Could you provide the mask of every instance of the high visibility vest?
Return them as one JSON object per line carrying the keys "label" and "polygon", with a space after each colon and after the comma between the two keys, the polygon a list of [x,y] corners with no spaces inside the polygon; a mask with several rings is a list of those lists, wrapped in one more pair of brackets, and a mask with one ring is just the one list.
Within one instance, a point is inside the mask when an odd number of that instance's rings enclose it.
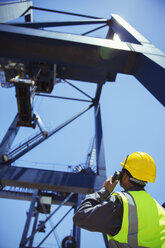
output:
{"label": "high visibility vest", "polygon": [[110,248],[118,247],[122,247],[127,248],[125,247],[134,248],[140,247],[159,248],[165,248],[165,212],[164,208],[145,191],[142,190],[140,191],[118,192],[113,194],[120,199],[123,203],[123,218],[121,228],[117,235],[114,236],[108,235],[107,236]]}

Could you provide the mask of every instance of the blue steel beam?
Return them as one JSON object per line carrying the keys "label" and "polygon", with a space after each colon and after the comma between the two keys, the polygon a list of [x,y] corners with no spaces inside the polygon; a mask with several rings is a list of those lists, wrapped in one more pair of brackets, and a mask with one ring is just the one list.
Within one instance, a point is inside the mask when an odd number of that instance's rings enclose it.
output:
{"label": "blue steel beam", "polygon": [[[32,234],[32,236],[34,232],[36,228],[36,226],[38,221],[39,213],[37,210],[34,216],[35,219],[33,223]],[[34,247],[32,246],[33,244],[34,237],[30,239],[29,244],[30,247]]]}
{"label": "blue steel beam", "polygon": [[[111,40],[62,33],[19,27],[14,27],[7,25],[0,24],[0,52],[2,57],[7,57],[12,59],[29,60],[42,61],[57,64],[57,77],[83,81],[94,82],[98,83],[108,81],[114,81],[116,77],[117,73],[121,73],[133,75],[165,106],[164,89],[165,87],[163,81],[165,77],[165,54],[155,47],[150,43],[146,42],[146,39],[125,22],[121,24],[117,17],[115,16],[118,25],[116,28],[112,21],[111,27],[118,32],[123,32],[123,39],[127,42],[119,42]],[[147,67],[152,63],[152,71]],[[131,39],[135,43],[129,43]]]}
{"label": "blue steel beam", "polygon": [[95,19],[102,19],[99,17],[92,16],[81,14],[70,12],[55,10],[44,8],[32,6],[30,6],[22,15],[22,16],[24,15],[32,9],[41,11],[45,11],[55,13],[69,15],[80,17]]}
{"label": "blue steel beam", "polygon": [[100,188],[102,187],[102,176],[97,176],[92,174],[82,173],[70,173],[58,171],[45,170],[28,168],[11,166],[0,165],[0,184],[3,186],[7,185],[8,186],[36,189],[43,190],[61,192],[66,192],[70,193],[70,192],[86,194],[92,193],[96,186]]}
{"label": "blue steel beam", "polygon": [[[26,201],[31,201],[32,199],[33,190],[31,189],[27,190],[27,187],[23,192],[23,188],[20,187],[16,188],[18,187],[5,186],[7,187],[3,187],[3,188],[0,192],[0,198],[9,199],[21,200]],[[51,191],[47,192],[43,191],[43,195],[45,194],[48,196],[52,197],[52,204],[57,204],[55,205],[61,204],[62,200],[63,202],[64,197],[66,197],[66,193],[62,193],[50,192]],[[73,206],[75,207],[77,203],[77,198],[75,193],[72,198],[67,201],[66,205],[69,206]]]}
{"label": "blue steel beam", "polygon": [[[80,244],[81,234],[81,230],[79,226],[78,228],[78,226],[74,224],[74,221],[73,223],[73,237],[75,238],[76,242],[76,248],[80,248]],[[77,194],[77,208],[79,207],[81,203],[83,198],[82,195],[83,194]],[[74,211],[75,209],[75,213],[77,209],[75,207]]]}
{"label": "blue steel beam", "polygon": [[[42,61],[57,64],[57,77],[61,78],[92,82],[114,81],[116,76],[117,71],[125,73],[131,74],[133,65],[132,61],[135,61],[136,54],[130,50],[130,48],[124,43],[117,43],[111,40],[68,34],[33,29],[6,25],[0,24],[0,52],[2,57],[7,57],[14,59]],[[128,63],[130,64],[131,61],[131,66],[128,67]],[[119,57],[123,59],[118,60]]]}
{"label": "blue steel beam", "polygon": [[30,226],[31,221],[35,210],[35,203],[37,199],[38,191],[39,190],[35,190],[33,194],[32,200],[30,206],[29,211],[28,213],[26,222],[22,236],[20,244],[20,248],[24,248],[25,246],[26,241],[26,237],[27,237]]}
{"label": "blue steel beam", "polygon": [[0,145],[0,155],[3,155],[8,153],[10,148],[11,148],[11,146],[19,130],[19,126],[18,128],[17,123],[19,120],[18,114],[17,114],[14,119],[12,123],[6,133]]}
{"label": "blue steel beam", "polygon": [[130,42],[128,43],[142,44],[149,43],[149,41],[142,35],[129,24],[122,18],[118,15],[113,14],[111,18],[110,28],[112,29],[114,33],[118,34],[121,41]]}
{"label": "blue steel beam", "polygon": [[84,91],[82,90],[78,87],[64,79],[63,81],[64,81],[69,85],[78,91],[82,94],[91,99],[92,100],[94,99],[88,94]]}
{"label": "blue steel beam", "polygon": [[71,26],[80,25],[98,24],[107,24],[108,22],[108,20],[106,19],[98,19],[94,20],[86,20],[74,21],[70,21],[54,22],[36,22],[32,23],[28,22],[24,23],[13,23],[15,22],[10,23],[10,25],[15,26],[23,27],[36,28],[53,27]]}
{"label": "blue steel beam", "polygon": [[81,99],[75,98],[65,97],[50,95],[48,95],[40,93],[37,93],[34,95],[38,96],[52,98],[62,99],[69,100],[77,101],[88,102],[93,102],[91,100]]}
{"label": "blue steel beam", "polygon": [[105,245],[106,248],[109,248],[109,242],[108,244],[107,234],[103,233],[103,235],[102,233]]}
{"label": "blue steel beam", "polygon": [[[134,75],[142,84],[144,86],[165,106],[165,65],[160,66],[160,61],[165,59],[163,57],[155,55],[151,55],[145,54],[144,56],[143,54],[139,60],[139,65],[138,65],[134,74]],[[158,63],[155,63],[155,61],[158,61]],[[163,62],[164,65],[164,61]]]}
{"label": "blue steel beam", "polygon": [[137,38],[137,36],[140,37],[140,34],[134,29],[124,20],[119,16],[117,15],[112,15],[111,20],[110,26],[109,33],[113,31],[113,33],[114,33],[118,34],[121,41],[132,43],[141,44]]}
{"label": "blue steel beam", "polygon": [[[97,171],[97,175],[101,176],[102,180],[102,185],[104,181],[105,181],[106,177],[106,167],[105,160],[104,147],[103,134],[101,117],[99,100],[100,100],[101,91],[103,86],[103,84],[99,84],[97,88],[95,99],[95,103],[94,101],[95,107],[95,128],[96,146],[96,159]],[[97,189],[94,190],[98,190],[98,187]],[[99,184],[98,186],[100,186]]]}
{"label": "blue steel beam", "polygon": [[100,26],[94,29],[88,31],[80,35],[84,36],[82,35],[87,35],[88,34],[96,31],[107,26],[107,24]]}
{"label": "blue steel beam", "polygon": [[138,52],[140,55],[137,61],[133,74],[155,97],[165,106],[165,99],[164,95],[165,89],[165,81],[164,83],[165,75],[165,54],[157,48],[141,34],[130,25],[123,19],[117,15],[112,15],[111,23],[110,25],[113,32],[118,34],[120,39],[128,44],[132,51]]}

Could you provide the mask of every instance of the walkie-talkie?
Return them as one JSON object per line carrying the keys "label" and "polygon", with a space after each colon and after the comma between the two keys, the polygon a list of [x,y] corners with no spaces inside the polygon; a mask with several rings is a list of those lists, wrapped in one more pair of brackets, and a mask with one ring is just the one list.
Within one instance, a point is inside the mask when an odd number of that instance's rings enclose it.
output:
{"label": "walkie-talkie", "polygon": [[116,180],[120,180],[121,174],[121,172],[119,171],[115,171],[115,172],[112,178],[112,183]]}

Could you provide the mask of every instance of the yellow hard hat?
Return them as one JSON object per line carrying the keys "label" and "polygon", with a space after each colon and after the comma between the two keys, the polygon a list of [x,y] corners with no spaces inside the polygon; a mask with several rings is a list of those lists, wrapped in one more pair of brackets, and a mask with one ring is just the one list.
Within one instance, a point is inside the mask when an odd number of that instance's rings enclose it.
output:
{"label": "yellow hard hat", "polygon": [[151,156],[144,152],[135,152],[128,156],[127,156],[123,163],[119,163],[123,166],[122,167],[129,171],[132,176],[136,179],[148,182],[154,182],[156,177],[156,165],[154,160]]}

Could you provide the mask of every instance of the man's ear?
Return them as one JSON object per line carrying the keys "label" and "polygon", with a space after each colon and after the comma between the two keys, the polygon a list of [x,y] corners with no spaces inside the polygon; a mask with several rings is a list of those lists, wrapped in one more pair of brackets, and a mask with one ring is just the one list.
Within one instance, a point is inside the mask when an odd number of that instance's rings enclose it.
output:
{"label": "man's ear", "polygon": [[125,180],[130,181],[129,179],[129,175],[125,172],[124,172],[123,176],[124,182]]}
{"label": "man's ear", "polygon": [[124,178],[124,179],[128,176],[126,172],[124,172],[122,178]]}

